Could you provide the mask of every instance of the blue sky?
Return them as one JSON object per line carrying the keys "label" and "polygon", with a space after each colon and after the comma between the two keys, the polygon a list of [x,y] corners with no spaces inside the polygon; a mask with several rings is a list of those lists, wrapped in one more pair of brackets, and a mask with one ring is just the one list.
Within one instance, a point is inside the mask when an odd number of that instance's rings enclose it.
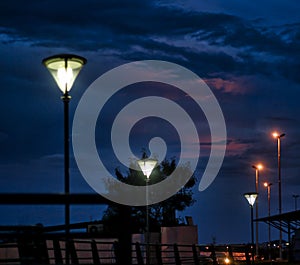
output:
{"label": "blue sky", "polygon": [[[299,3],[295,1],[260,1],[259,5],[251,1],[157,1],[99,1],[91,0],[67,2],[68,1],[20,1],[0,2],[0,56],[1,82],[0,111],[1,115],[0,136],[0,192],[63,192],[63,111],[60,92],[41,62],[43,58],[59,53],[74,53],[87,58],[88,62],[80,74],[71,92],[70,117],[72,118],[82,94],[96,78],[107,71],[124,63],[145,59],[170,61],[188,68],[206,81],[218,100],[226,121],[228,137],[227,151],[223,165],[214,183],[204,192],[195,191],[196,202],[185,214],[192,215],[199,228],[199,243],[210,243],[215,236],[218,243],[233,242],[247,242],[249,238],[249,210],[243,193],[254,189],[255,171],[250,167],[257,162],[265,163],[265,170],[261,172],[261,180],[270,180],[273,184],[271,192],[272,201],[271,212],[278,213],[278,193],[276,163],[276,143],[270,136],[275,129],[287,134],[282,141],[282,174],[283,212],[294,210],[293,194],[300,194],[299,169],[300,162],[299,153],[299,82],[300,32]],[[0,224],[62,223],[63,210],[52,207],[28,206],[22,208],[1,206],[6,215],[0,218]],[[71,167],[71,192],[93,192],[81,175],[72,156]],[[82,221],[101,218],[101,207],[73,208],[72,221]],[[261,187],[260,216],[267,216],[267,191]],[[205,152],[201,158],[203,162],[196,172],[200,178],[208,158]],[[207,126],[202,116],[203,131],[200,141],[207,143]],[[135,149],[144,144],[142,139],[137,139]],[[114,161],[109,161],[111,170],[119,165]],[[165,92],[165,96],[176,97],[176,93]],[[262,233],[262,240],[267,240],[267,234]],[[266,225],[261,225],[260,231],[266,230]],[[169,154],[173,150],[171,140]],[[131,100],[129,91],[126,100]]]}

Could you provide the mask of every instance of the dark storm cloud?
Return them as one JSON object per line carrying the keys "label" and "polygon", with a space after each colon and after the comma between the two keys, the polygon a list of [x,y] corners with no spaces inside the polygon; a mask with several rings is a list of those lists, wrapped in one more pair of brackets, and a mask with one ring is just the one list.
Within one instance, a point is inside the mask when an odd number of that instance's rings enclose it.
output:
{"label": "dark storm cloud", "polygon": [[[182,35],[187,33],[191,33],[198,29],[213,29],[217,25],[226,21],[238,20],[234,17],[222,14],[218,15],[194,12],[187,12],[182,10],[169,7],[161,7],[152,1],[111,1],[107,2],[89,0],[91,1],[77,1],[72,3],[57,1],[38,1],[19,2],[16,5],[4,3],[0,4],[2,21],[2,26],[7,28],[6,32],[10,32],[30,40],[39,39],[68,39],[77,36],[76,39],[83,33],[88,37],[93,35],[98,40],[105,42],[107,37],[109,40],[109,32],[117,34],[114,38],[126,35],[138,36],[139,35]],[[71,30],[79,27],[83,32],[75,32]],[[96,34],[92,31],[101,31],[102,34]]]}
{"label": "dark storm cloud", "polygon": [[[63,47],[68,46],[76,50],[101,50],[107,54],[118,55],[128,60],[156,58],[175,61],[179,63],[188,63],[192,69],[204,69],[203,75],[214,72],[223,73],[253,74],[254,70],[269,75],[274,71],[299,83],[299,79],[296,70],[299,60],[299,24],[287,25],[272,27],[266,27],[257,24],[257,21],[247,21],[237,16],[190,11],[178,8],[159,5],[151,1],[89,1],[77,1],[72,3],[57,1],[38,1],[20,2],[15,5],[0,4],[2,21],[2,33],[10,37],[8,41],[25,41],[34,45],[50,47]],[[216,49],[203,51],[183,45],[177,45],[177,41],[182,41],[187,38],[196,43],[200,41]],[[291,65],[289,70],[282,66],[287,63]],[[229,49],[239,49],[233,54]]]}
{"label": "dark storm cloud", "polygon": [[275,55],[281,55],[281,56],[295,52],[299,52],[299,47],[297,44],[299,41],[300,24],[297,23],[293,24],[274,27],[265,27],[256,23],[255,21],[246,21],[242,19],[228,20],[227,19],[225,24],[217,15],[215,18],[218,23],[211,28],[206,28],[207,31],[196,33],[192,35],[200,40],[207,40],[210,44],[230,46],[240,48],[245,48],[249,51],[264,52]]}
{"label": "dark storm cloud", "polygon": [[284,122],[299,123],[299,122],[296,118],[284,117],[272,116],[268,116],[270,117],[265,117],[266,120],[273,122]]}

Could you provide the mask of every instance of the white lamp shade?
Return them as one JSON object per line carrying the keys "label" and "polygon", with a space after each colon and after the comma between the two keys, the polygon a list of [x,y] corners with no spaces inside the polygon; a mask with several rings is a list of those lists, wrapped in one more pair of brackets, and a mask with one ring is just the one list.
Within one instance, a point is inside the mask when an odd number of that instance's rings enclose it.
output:
{"label": "white lamp shade", "polygon": [[258,195],[258,193],[253,192],[251,193],[245,193],[244,196],[247,200],[251,207],[252,206],[253,206],[255,202]]}
{"label": "white lamp shade", "polygon": [[137,162],[144,175],[149,179],[150,176],[152,172],[156,165],[157,165],[158,161],[154,159],[147,158],[147,159],[138,160]]}
{"label": "white lamp shade", "polygon": [[86,63],[86,59],[82,57],[76,55],[66,54],[60,54],[62,55],[57,55],[49,57],[43,60],[43,63],[47,69],[48,69],[55,80],[58,86],[63,93],[70,91],[72,87],[75,80],[84,64]]}

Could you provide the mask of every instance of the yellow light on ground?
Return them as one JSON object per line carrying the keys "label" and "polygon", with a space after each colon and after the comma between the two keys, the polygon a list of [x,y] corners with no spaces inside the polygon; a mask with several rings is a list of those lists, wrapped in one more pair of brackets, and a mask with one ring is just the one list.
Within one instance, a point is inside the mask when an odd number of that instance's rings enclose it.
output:
{"label": "yellow light on ground", "polygon": [[230,259],[227,257],[224,259],[225,263],[225,264],[229,264],[230,263]]}

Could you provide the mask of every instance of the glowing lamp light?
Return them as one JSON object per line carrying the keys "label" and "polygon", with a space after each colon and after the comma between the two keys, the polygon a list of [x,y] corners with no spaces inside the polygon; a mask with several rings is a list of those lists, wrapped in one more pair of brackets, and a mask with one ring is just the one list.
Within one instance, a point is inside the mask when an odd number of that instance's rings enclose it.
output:
{"label": "glowing lamp light", "polygon": [[263,183],[264,187],[267,187],[265,188],[272,186],[272,183],[265,182]]}
{"label": "glowing lamp light", "polygon": [[254,204],[258,195],[258,193],[252,192],[250,193],[245,193],[244,196],[247,200],[250,206],[253,207]]}
{"label": "glowing lamp light", "polygon": [[[278,184],[279,192],[278,190],[279,206],[279,214],[283,213],[282,212],[282,205],[281,182],[281,138],[285,136],[285,134],[283,133],[279,134],[278,132],[273,132],[273,134],[272,134],[275,139],[277,139],[277,150],[278,168]],[[282,257],[282,247],[281,249],[282,243],[282,231],[281,226],[282,228],[282,224],[280,221],[279,225],[280,224],[279,230],[280,232],[279,239],[279,243],[280,247],[279,250],[279,254],[280,260]]]}
{"label": "glowing lamp light", "polygon": [[273,132],[272,135],[273,137],[278,139],[285,136],[284,132],[283,134],[279,134],[278,132]]}
{"label": "glowing lamp light", "polygon": [[62,55],[57,55],[46,58],[42,62],[49,71],[55,80],[60,90],[64,93],[66,93],[70,91],[72,87],[75,80],[83,66],[87,62],[85,58],[76,55],[68,54],[60,54]]}
{"label": "glowing lamp light", "polygon": [[262,170],[263,169],[263,165],[261,164],[256,164],[258,165],[253,165],[252,167],[257,170]]}
{"label": "glowing lamp light", "polygon": [[144,175],[149,179],[150,176],[153,170],[157,164],[159,162],[155,159],[148,158],[146,159],[138,160],[137,162]]}
{"label": "glowing lamp light", "polygon": [[257,166],[258,170],[259,170],[263,169],[263,165],[262,164],[258,164]]}

